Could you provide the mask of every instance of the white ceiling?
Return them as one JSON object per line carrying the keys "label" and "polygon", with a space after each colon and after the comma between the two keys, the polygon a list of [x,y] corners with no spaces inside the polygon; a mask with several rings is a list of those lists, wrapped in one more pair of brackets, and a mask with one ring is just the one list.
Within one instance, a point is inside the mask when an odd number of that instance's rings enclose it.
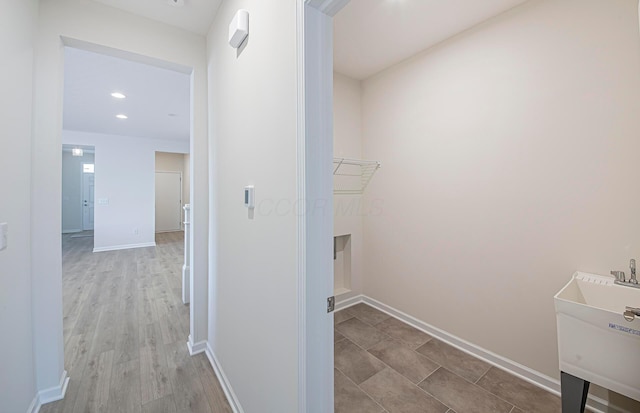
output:
{"label": "white ceiling", "polygon": [[[189,140],[190,134],[190,75],[149,65],[77,49],[65,47],[65,75],[63,125],[64,129],[136,137]],[[110,96],[115,90],[126,95],[126,99],[116,99]],[[129,117],[125,120],[117,119],[116,115],[122,113]]]}
{"label": "white ceiling", "polygon": [[522,3],[528,0],[352,0],[334,17],[334,70],[356,79],[364,79],[384,69],[410,57],[448,38]]}
{"label": "white ceiling", "polygon": [[94,0],[94,1],[154,20],[178,27],[188,31],[194,32],[202,35],[206,35],[213,21],[215,15],[222,0],[183,0],[184,5],[180,7],[172,5],[173,1],[169,0]]}
{"label": "white ceiling", "polygon": [[[75,49],[67,48],[65,54],[65,82],[64,129],[131,136],[171,139],[189,139],[189,107],[190,81],[188,75],[143,64]],[[351,0],[334,18],[334,70],[356,79],[364,79],[509,9],[528,0]],[[172,0],[93,0],[107,5],[204,35],[208,30],[222,0],[184,0],[184,7],[171,6]],[[115,89],[129,96],[123,101],[118,101],[109,95]],[[130,119],[120,120],[115,118],[116,113],[125,113]]]}

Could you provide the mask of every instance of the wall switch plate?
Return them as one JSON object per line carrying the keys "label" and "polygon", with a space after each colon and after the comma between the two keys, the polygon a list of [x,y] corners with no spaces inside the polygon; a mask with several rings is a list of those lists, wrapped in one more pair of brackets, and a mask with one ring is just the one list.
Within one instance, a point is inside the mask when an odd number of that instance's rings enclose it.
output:
{"label": "wall switch plate", "polygon": [[98,204],[101,205],[109,205],[109,199],[107,198],[101,198],[99,199],[98,200]]}
{"label": "wall switch plate", "polygon": [[1,251],[7,248],[8,223],[0,223],[0,251]]}

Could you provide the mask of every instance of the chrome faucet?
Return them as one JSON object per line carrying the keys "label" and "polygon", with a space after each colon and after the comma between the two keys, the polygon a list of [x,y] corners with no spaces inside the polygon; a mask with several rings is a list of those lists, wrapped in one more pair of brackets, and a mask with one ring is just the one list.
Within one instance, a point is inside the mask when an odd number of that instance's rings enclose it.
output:
{"label": "chrome faucet", "polygon": [[625,273],[622,271],[610,271],[611,275],[615,276],[616,282],[626,282]]}
{"label": "chrome faucet", "polygon": [[640,288],[640,284],[638,282],[636,274],[636,260],[631,258],[629,267],[631,272],[630,278],[627,280],[623,271],[611,271],[611,273],[615,278],[615,284],[626,286],[634,287],[636,288]]}

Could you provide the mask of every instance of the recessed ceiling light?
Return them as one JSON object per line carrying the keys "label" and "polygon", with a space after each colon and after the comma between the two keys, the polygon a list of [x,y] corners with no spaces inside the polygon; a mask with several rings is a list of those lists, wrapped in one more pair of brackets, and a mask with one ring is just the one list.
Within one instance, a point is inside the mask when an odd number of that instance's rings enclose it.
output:
{"label": "recessed ceiling light", "polygon": [[127,96],[119,92],[114,92],[110,94],[112,95],[111,96],[117,99],[123,99]]}
{"label": "recessed ceiling light", "polygon": [[167,3],[174,6],[179,7],[185,6],[184,5],[184,0],[167,0]]}
{"label": "recessed ceiling light", "polygon": [[115,116],[119,119],[126,119],[129,117],[123,114],[119,114]]}
{"label": "recessed ceiling light", "polygon": [[178,115],[174,113],[169,113],[168,116],[171,117],[177,117]]}

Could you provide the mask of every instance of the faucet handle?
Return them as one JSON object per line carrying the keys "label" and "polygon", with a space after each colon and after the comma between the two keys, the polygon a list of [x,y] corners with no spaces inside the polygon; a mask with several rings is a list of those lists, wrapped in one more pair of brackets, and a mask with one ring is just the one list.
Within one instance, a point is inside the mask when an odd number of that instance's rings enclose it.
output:
{"label": "faucet handle", "polygon": [[613,275],[616,279],[616,280],[624,282],[625,280],[625,273],[622,271],[610,271],[611,275]]}
{"label": "faucet handle", "polygon": [[635,308],[627,306],[626,305],[623,315],[626,321],[631,322],[635,319],[636,316],[640,317],[640,308]]}

